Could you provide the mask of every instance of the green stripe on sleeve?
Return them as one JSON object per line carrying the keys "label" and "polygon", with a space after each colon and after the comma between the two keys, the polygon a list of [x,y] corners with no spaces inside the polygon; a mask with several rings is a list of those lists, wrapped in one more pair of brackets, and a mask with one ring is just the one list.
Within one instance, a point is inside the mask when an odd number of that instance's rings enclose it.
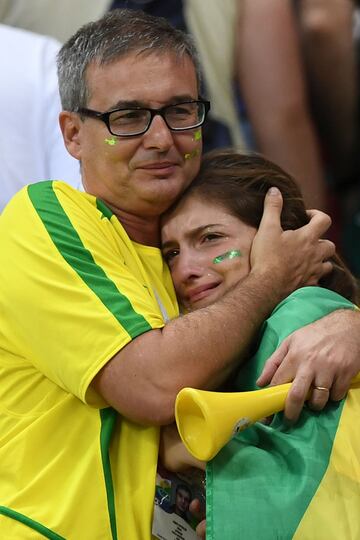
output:
{"label": "green stripe on sleeve", "polygon": [[11,509],[4,506],[0,506],[0,515],[3,515],[7,517],[15,520],[22,523],[50,540],[66,540],[65,538],[54,532],[49,529],[40,523],[16,511]]}
{"label": "green stripe on sleeve", "polygon": [[61,255],[84,282],[96,295],[132,338],[152,329],[150,325],[143,316],[135,311],[127,297],[120,292],[113,281],[106,275],[102,267],[96,263],[91,253],[83,244],[79,235],[61,205],[54,191],[52,181],[28,185],[28,193],[31,201],[36,211],[43,223],[48,233]]}
{"label": "green stripe on sleeve", "polygon": [[116,516],[115,507],[114,490],[112,478],[111,467],[109,452],[109,448],[113,431],[114,429],[117,415],[115,410],[111,408],[108,408],[100,410],[101,426],[100,441],[102,461],[104,475],[107,495],[108,510],[112,535],[112,540],[117,540],[117,535]]}

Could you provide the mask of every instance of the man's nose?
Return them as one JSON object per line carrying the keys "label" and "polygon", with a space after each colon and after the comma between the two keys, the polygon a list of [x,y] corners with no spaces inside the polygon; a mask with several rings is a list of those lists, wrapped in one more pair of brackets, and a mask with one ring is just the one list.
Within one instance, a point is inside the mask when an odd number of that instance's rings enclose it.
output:
{"label": "man's nose", "polygon": [[152,119],[150,126],[146,132],[143,136],[143,142],[145,147],[150,148],[156,149],[162,151],[169,149],[174,143],[173,139],[173,135],[171,131],[168,127],[164,119],[157,113]]}

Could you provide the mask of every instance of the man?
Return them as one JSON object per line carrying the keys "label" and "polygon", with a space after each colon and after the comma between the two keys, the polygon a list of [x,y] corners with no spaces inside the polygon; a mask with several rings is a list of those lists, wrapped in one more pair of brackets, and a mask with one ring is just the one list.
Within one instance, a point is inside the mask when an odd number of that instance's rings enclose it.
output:
{"label": "man", "polygon": [[[63,46],[59,56],[59,78],[63,109],[59,120],[68,152],[80,162],[85,194],[58,182],[31,185],[15,197],[0,218],[1,258],[0,262],[1,304],[1,429],[2,497],[0,538],[34,538],[33,530],[51,538],[145,540],[150,537],[160,425],[173,422],[175,396],[182,386],[214,388],[230,375],[245,353],[261,322],[281,298],[303,283],[312,283],[330,266],[324,262],[334,250],[332,243],[317,241],[328,225],[328,218],[318,213],[304,229],[282,233],[278,222],[282,199],[277,192],[266,197],[266,209],[252,255],[251,275],[214,306],[177,318],[178,312],[169,274],[159,251],[159,216],[176,200],[198,172],[201,150],[201,127],[209,106],[199,98],[195,51],[187,38],[160,19],[124,10],[109,13],[99,21],[85,26]],[[328,363],[324,372],[308,353],[301,358],[300,380],[294,383],[295,399],[302,401],[310,385],[330,388],[338,367]],[[321,320],[312,332],[330,342],[325,330],[333,331],[334,322],[329,318],[324,324]],[[348,378],[356,371],[357,341],[348,355]],[[327,401],[329,392],[313,389],[313,403],[320,407]],[[344,334],[360,322],[343,313]],[[320,349],[312,338],[310,352]]]}

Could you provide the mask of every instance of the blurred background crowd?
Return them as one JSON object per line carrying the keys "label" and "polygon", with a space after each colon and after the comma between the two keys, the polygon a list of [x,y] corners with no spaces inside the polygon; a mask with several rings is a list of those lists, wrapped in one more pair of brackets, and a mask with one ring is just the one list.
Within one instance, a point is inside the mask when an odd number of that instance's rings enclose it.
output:
{"label": "blurred background crowd", "polygon": [[234,146],[242,150],[256,150],[276,162],[292,174],[300,185],[308,207],[320,208],[330,213],[333,220],[331,235],[352,271],[360,278],[360,159],[359,112],[360,88],[360,2],[353,0],[64,0],[0,0],[0,65],[3,83],[0,90],[0,164],[0,211],[12,195],[26,183],[46,179],[62,179],[80,188],[79,165],[65,151],[57,121],[60,105],[57,88],[56,55],[59,48],[82,24],[99,17],[107,10],[123,7],[142,10],[169,19],[173,25],[192,34],[198,49],[203,70],[202,95],[211,101],[211,114],[203,133],[205,149]]}

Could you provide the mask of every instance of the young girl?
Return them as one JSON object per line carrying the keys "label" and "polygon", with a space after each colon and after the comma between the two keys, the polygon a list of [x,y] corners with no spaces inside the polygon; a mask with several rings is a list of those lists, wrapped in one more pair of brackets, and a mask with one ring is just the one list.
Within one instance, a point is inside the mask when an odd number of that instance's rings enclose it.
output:
{"label": "young girl", "polygon": [[[296,427],[288,426],[281,414],[275,416],[270,426],[259,423],[238,434],[207,466],[207,539],[224,540],[237,538],[271,540],[278,538],[319,539],[356,538],[360,528],[356,510],[360,503],[360,437],[357,430],[351,429],[351,422],[360,422],[360,387],[351,390],[345,400],[336,403],[330,402],[321,415],[305,407]],[[283,197],[282,227],[286,230],[295,229],[307,223],[308,218],[301,194],[293,179],[276,165],[257,155],[244,155],[228,151],[215,151],[205,157],[199,174],[179,202],[164,218],[162,232],[163,254],[169,265],[177,294],[184,310],[193,310],[210,305],[250,272],[251,245],[260,222],[265,194],[270,187],[278,187]],[[358,299],[357,283],[339,257],[333,257],[334,270],[317,284],[297,290],[277,306],[263,326],[247,363],[231,378],[231,390],[241,391],[256,389],[256,381],[266,360],[291,332],[336,309],[353,308]],[[202,465],[187,457],[173,428],[163,429],[162,458],[168,468]],[[325,383],[313,388],[314,394],[328,392]]]}

